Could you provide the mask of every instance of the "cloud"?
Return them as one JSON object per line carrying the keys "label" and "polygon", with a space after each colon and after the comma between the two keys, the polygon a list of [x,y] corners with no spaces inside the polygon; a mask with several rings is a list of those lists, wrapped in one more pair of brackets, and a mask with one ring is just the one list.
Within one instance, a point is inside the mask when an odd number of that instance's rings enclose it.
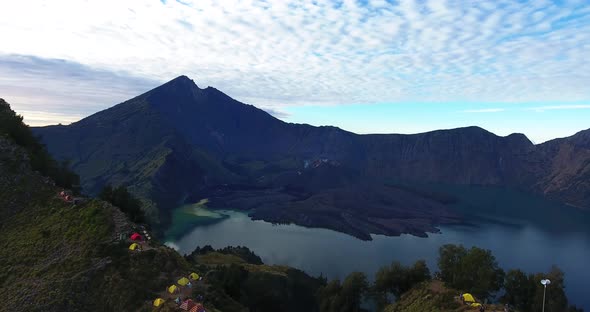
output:
{"label": "cloud", "polygon": [[77,121],[87,116],[84,115],[75,114],[67,113],[59,113],[43,111],[30,111],[18,109],[19,115],[23,116],[24,122],[30,126],[42,126],[50,124],[69,124]]}
{"label": "cloud", "polygon": [[464,110],[460,112],[467,113],[490,113],[503,112],[507,110],[503,108],[488,108],[486,109],[474,109]]}
{"label": "cloud", "polygon": [[80,64],[62,60],[52,60],[28,56],[8,55],[0,55],[0,95],[11,104],[12,108],[24,117],[25,122],[34,126],[60,123],[67,124],[78,120],[88,115],[124,101],[157,86],[159,82],[126,74],[122,72],[117,73],[93,68]]}
{"label": "cloud", "polygon": [[262,109],[273,116],[279,119],[285,119],[291,116],[292,115],[288,112],[268,107],[266,108],[262,107],[261,109]]}
{"label": "cloud", "polygon": [[[534,102],[577,102],[590,100],[590,1],[549,1],[487,0],[466,2],[460,0],[340,1],[318,0],[253,1],[233,0],[133,1],[129,0],[61,1],[21,0],[0,3],[1,55],[27,55],[43,66],[43,60],[62,59],[64,63],[49,60],[51,69],[37,71],[34,63],[23,74],[11,69],[9,86],[21,88],[20,93],[51,97],[66,96],[62,105],[76,111],[82,103],[96,109],[142,91],[153,82],[160,83],[181,74],[189,75],[201,86],[213,86],[244,102],[280,110],[284,105],[413,102],[472,102],[505,103]],[[105,81],[111,74],[115,77],[113,94],[109,94]],[[43,82],[52,75],[52,70],[57,72],[49,89]],[[79,69],[87,72],[81,78],[70,77]],[[79,91],[71,85],[88,81]],[[3,66],[1,78],[8,77]]]}
{"label": "cloud", "polygon": [[590,109],[590,105],[584,104],[577,104],[575,105],[559,105],[545,106],[541,106],[529,108],[525,109],[528,110],[538,112],[542,112],[554,110],[573,110],[586,109]]}

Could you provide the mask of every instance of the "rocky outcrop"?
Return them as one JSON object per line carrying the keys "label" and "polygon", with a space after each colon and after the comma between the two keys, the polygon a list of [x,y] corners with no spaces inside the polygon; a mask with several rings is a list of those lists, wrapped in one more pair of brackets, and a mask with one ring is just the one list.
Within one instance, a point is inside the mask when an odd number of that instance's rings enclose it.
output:
{"label": "rocky outcrop", "polygon": [[537,183],[532,186],[532,189],[549,197],[563,202],[570,205],[582,208],[590,208],[590,130],[586,130],[578,133],[569,138],[553,140],[538,146],[539,153],[544,156],[544,161],[543,174]]}

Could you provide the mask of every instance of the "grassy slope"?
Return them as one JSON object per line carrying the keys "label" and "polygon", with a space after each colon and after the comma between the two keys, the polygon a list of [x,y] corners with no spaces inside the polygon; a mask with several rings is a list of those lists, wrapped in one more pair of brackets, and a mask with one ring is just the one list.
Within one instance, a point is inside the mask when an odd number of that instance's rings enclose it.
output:
{"label": "grassy slope", "polygon": [[267,293],[266,287],[276,292],[272,298],[295,300],[302,294],[307,298],[313,297],[314,290],[319,286],[318,282],[301,272],[288,267],[248,263],[239,253],[229,254],[210,252],[193,259],[186,259],[170,248],[153,243],[152,248],[141,252],[130,252],[127,248],[130,242],[119,242],[114,239],[120,231],[122,221],[127,226],[134,227],[128,221],[115,218],[122,215],[118,209],[102,201],[94,200],[75,206],[63,202],[57,195],[60,189],[52,185],[50,181],[31,171],[26,164],[26,155],[6,139],[0,138],[0,212],[0,290],[3,300],[0,311],[152,311],[151,303],[157,296],[168,299],[165,305],[155,311],[174,311],[176,307],[164,292],[165,287],[192,271],[199,272],[206,279],[194,285],[193,294],[204,294],[206,298],[216,298],[205,302],[208,311],[217,311],[212,305],[223,307],[225,311],[248,311],[244,305],[235,301],[218,288],[211,288],[207,281],[208,274],[215,275],[219,268],[232,263],[239,265],[249,272],[250,278],[241,285],[249,298],[246,304],[261,304],[251,301],[262,297],[260,292]]}
{"label": "grassy slope", "polygon": [[0,216],[0,291],[3,300],[0,311],[133,311],[149,309],[149,302],[178,277],[186,274],[190,268],[186,260],[173,250],[156,244],[154,249],[138,253],[132,253],[127,250],[128,243],[112,240],[116,236],[113,216],[117,214],[118,209],[104,202],[92,200],[77,206],[65,203],[56,196],[59,190],[46,179],[31,171],[26,163],[27,157],[25,152],[0,136]]}
{"label": "grassy slope", "polygon": [[[211,287],[203,292],[215,306],[226,312],[237,311],[247,311],[246,307],[253,311],[283,311],[287,312],[296,311],[318,311],[316,296],[318,289],[322,284],[320,280],[309,276],[303,272],[286,266],[261,264],[260,259],[255,260],[242,253],[238,252],[234,251],[221,250],[204,252],[197,254],[192,254],[188,257],[197,265],[201,271],[211,283]],[[234,294],[231,298],[227,295],[219,294],[219,282],[223,283],[229,277],[222,272],[228,273],[227,269],[236,273],[231,268],[236,266],[247,272],[246,276],[241,276],[245,279],[237,279],[235,274],[231,280],[229,288],[239,289],[239,295]]]}
{"label": "grassy slope", "polygon": [[[432,281],[417,286],[413,289],[402,295],[400,299],[394,304],[387,306],[383,312],[447,312],[478,311],[478,308],[469,307],[460,303],[458,299],[459,291],[447,288],[439,281]],[[487,305],[486,312],[503,311],[502,305]]]}
{"label": "grassy slope", "polygon": [[248,262],[240,257],[236,255],[230,254],[225,254],[218,252],[210,252],[204,255],[200,255],[196,257],[196,262],[202,265],[210,267],[214,267],[218,265],[228,265],[235,264],[240,265],[249,272],[254,273],[264,273],[282,276],[286,277],[289,270],[293,269],[287,266],[275,265],[267,265],[263,264],[259,265],[246,263]]}

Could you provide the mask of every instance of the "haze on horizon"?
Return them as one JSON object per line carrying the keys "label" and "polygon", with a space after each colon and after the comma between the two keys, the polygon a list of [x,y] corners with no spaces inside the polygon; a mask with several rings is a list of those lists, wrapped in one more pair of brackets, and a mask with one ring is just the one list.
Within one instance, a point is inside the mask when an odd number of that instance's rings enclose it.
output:
{"label": "haze on horizon", "polygon": [[412,133],[447,128],[476,125],[500,135],[521,132],[537,143],[573,134],[590,126],[590,2],[581,0],[539,1],[500,0],[496,1],[415,0],[273,1],[154,0],[146,1],[57,1],[23,0],[0,3],[0,95],[32,125],[69,123],[133,97],[181,74],[189,75],[200,87],[212,86],[243,102],[255,105],[286,121],[319,125],[332,125],[359,133]]}

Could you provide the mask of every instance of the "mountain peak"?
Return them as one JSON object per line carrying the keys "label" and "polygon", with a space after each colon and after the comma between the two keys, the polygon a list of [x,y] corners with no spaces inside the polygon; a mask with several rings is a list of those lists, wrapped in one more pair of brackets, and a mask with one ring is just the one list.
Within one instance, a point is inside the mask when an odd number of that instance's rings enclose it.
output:
{"label": "mountain peak", "polygon": [[196,97],[203,91],[199,88],[194,81],[185,75],[181,75],[149,91],[142,95],[152,99],[153,103],[176,104],[183,102],[190,101]]}
{"label": "mountain peak", "polygon": [[179,85],[196,86],[198,87],[194,81],[187,76],[185,75],[181,75],[173,79],[162,85],[162,86],[169,85]]}

